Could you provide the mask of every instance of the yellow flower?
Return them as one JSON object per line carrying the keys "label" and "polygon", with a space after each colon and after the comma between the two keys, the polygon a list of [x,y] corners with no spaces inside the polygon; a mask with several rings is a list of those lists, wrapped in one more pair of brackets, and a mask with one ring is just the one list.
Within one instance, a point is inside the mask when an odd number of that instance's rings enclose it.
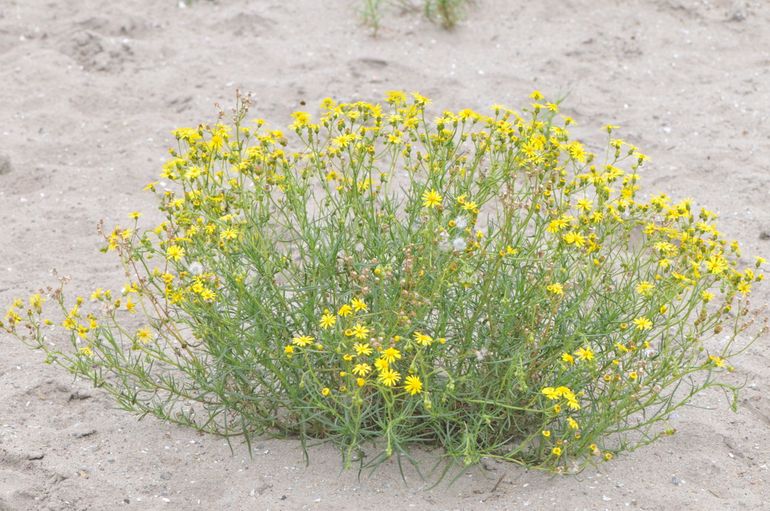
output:
{"label": "yellow flower", "polygon": [[577,202],[577,208],[581,210],[582,211],[586,212],[590,211],[593,207],[593,201],[589,199],[579,199]]}
{"label": "yellow flower", "polygon": [[748,295],[750,293],[751,289],[751,284],[747,282],[743,281],[738,284],[736,288],[738,292],[739,292],[744,296]]}
{"label": "yellow flower", "polygon": [[594,358],[594,354],[590,348],[584,348],[582,347],[575,351],[575,354],[579,360],[584,361],[589,361]]}
{"label": "yellow flower", "polygon": [[548,233],[556,233],[565,228],[568,227],[573,217],[566,215],[562,215],[562,216],[549,222],[549,223],[546,229]]}
{"label": "yellow flower", "polygon": [[405,383],[404,388],[410,395],[421,394],[423,385],[419,377],[417,376],[407,376]]}
{"label": "yellow flower", "polygon": [[320,319],[319,324],[321,328],[326,329],[333,327],[336,323],[336,316],[330,313],[329,313],[327,309]]}
{"label": "yellow flower", "polygon": [[352,373],[359,376],[366,376],[371,372],[372,368],[369,364],[365,363],[360,363],[353,366]]}
{"label": "yellow flower", "polygon": [[289,357],[291,357],[293,355],[294,351],[294,347],[291,345],[286,345],[284,348],[284,353]]}
{"label": "yellow flower", "polygon": [[542,389],[541,388],[541,393],[546,396],[549,400],[554,400],[559,398],[560,394],[552,387],[546,387]]}
{"label": "yellow flower", "polygon": [[346,335],[356,337],[358,339],[366,339],[370,331],[367,327],[359,323],[357,323],[350,331],[349,335],[346,330]]}
{"label": "yellow flower", "polygon": [[[70,330],[75,330],[77,327],[77,323],[72,317],[68,317],[63,320],[62,325],[65,329]],[[18,322],[21,318],[13,311],[9,309],[7,316],[9,319],[13,319]]]}
{"label": "yellow flower", "polygon": [[365,343],[355,343],[353,346],[354,349],[359,356],[363,355],[366,356],[371,355],[373,351],[369,344]]}
{"label": "yellow flower", "polygon": [[402,358],[400,351],[395,348],[391,347],[386,349],[382,352],[381,357],[384,360],[389,364],[394,362],[397,360]]}
{"label": "yellow flower", "polygon": [[353,310],[351,306],[347,304],[344,304],[339,308],[338,313],[339,316],[344,317],[351,315],[353,312]]}
{"label": "yellow flower", "polygon": [[559,456],[562,454],[562,449],[559,447],[553,447],[551,451],[553,455],[558,457]]}
{"label": "yellow flower", "polygon": [[571,429],[576,430],[579,428],[579,425],[577,421],[571,417],[570,416],[567,420],[568,424]]}
{"label": "yellow flower", "polygon": [[310,336],[304,335],[303,336],[299,336],[295,337],[292,339],[292,343],[300,347],[305,347],[311,344],[314,340],[314,338]]}
{"label": "yellow flower", "polygon": [[477,203],[473,201],[465,201],[462,206],[462,209],[469,212],[476,214],[480,213],[479,212],[479,208]]}
{"label": "yellow flower", "polygon": [[176,245],[172,245],[167,248],[166,253],[167,259],[171,260],[178,261],[184,257],[185,253],[185,249],[182,247]]}
{"label": "yellow flower", "polygon": [[151,338],[151,331],[147,328],[143,328],[136,331],[136,339],[145,344],[149,342]]}
{"label": "yellow flower", "polygon": [[84,356],[88,357],[92,357],[93,356],[93,352],[90,346],[85,346],[81,348],[80,348],[79,352]]}
{"label": "yellow flower", "polygon": [[643,296],[650,296],[655,286],[651,283],[647,281],[642,281],[637,285],[635,289],[637,293]]}
{"label": "yellow flower", "polygon": [[378,381],[379,381],[387,387],[391,387],[397,384],[400,380],[400,373],[394,370],[388,368],[381,371],[378,377]]}
{"label": "yellow flower", "polygon": [[564,234],[563,239],[567,244],[573,244],[578,247],[583,247],[585,244],[585,237],[575,231],[571,231]]}
{"label": "yellow flower", "polygon": [[414,338],[417,343],[424,346],[429,346],[433,343],[433,339],[430,335],[424,334],[420,332],[415,332],[414,334]]}
{"label": "yellow flower", "polygon": [[238,232],[236,229],[232,228],[226,228],[228,229],[224,229],[220,234],[220,237],[221,241],[227,241],[235,239],[238,237]]}
{"label": "yellow flower", "polygon": [[650,330],[653,326],[653,323],[648,319],[644,317],[640,317],[633,320],[637,330],[642,331]]}
{"label": "yellow flower", "polygon": [[417,92],[413,92],[412,95],[416,104],[420,106],[423,106],[429,103],[430,103],[430,99],[424,96]]}
{"label": "yellow flower", "polygon": [[306,112],[300,111],[296,111],[291,114],[292,118],[294,119],[294,123],[290,126],[295,129],[303,127],[309,124],[311,119],[310,115]]}
{"label": "yellow flower", "polygon": [[364,378],[360,378],[360,377],[356,379],[356,382],[358,387],[362,387],[366,384],[366,380]]}
{"label": "yellow flower", "polygon": [[547,286],[546,285],[546,290],[551,293],[555,295],[559,295],[560,296],[564,294],[564,290],[562,284],[558,283],[554,283]]}
{"label": "yellow flower", "polygon": [[363,300],[357,298],[353,298],[351,302],[352,308],[357,312],[362,312],[360,311],[367,312],[368,308],[366,304]]}
{"label": "yellow flower", "polygon": [[706,262],[706,266],[709,272],[715,275],[719,275],[723,273],[728,267],[727,262],[721,254],[717,254],[711,256]]}
{"label": "yellow flower", "polygon": [[129,214],[129,218],[136,220],[139,218],[140,218],[141,214],[140,212],[134,211]]}
{"label": "yellow flower", "polygon": [[386,101],[395,105],[400,105],[405,103],[407,99],[407,95],[402,91],[395,90],[391,90],[386,92]]}
{"label": "yellow flower", "polygon": [[40,294],[34,294],[30,296],[29,301],[30,306],[34,309],[39,312],[42,308],[42,306],[45,301]]}
{"label": "yellow flower", "polygon": [[718,367],[724,367],[726,361],[722,358],[714,355],[709,355],[709,361],[711,362]]}
{"label": "yellow flower", "polygon": [[638,373],[635,371],[633,371],[629,373],[629,378],[633,381],[637,380],[638,378]]}
{"label": "yellow flower", "polygon": [[423,193],[422,197],[423,201],[423,206],[427,208],[435,208],[441,205],[443,199],[441,195],[434,189]]}
{"label": "yellow flower", "polygon": [[563,361],[569,364],[574,364],[574,358],[571,354],[564,352],[561,357],[562,361]]}
{"label": "yellow flower", "polygon": [[321,391],[321,394],[326,397],[330,395],[331,391],[328,387],[324,387]]}
{"label": "yellow flower", "polygon": [[549,430],[543,430],[542,432],[542,436],[546,438],[549,438],[551,435],[551,431]]}

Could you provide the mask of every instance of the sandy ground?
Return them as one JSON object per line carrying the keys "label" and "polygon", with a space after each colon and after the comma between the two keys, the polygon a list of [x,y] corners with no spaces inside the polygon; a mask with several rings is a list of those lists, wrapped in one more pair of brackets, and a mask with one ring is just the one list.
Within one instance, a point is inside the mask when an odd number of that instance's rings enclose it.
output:
{"label": "sandy ground", "polygon": [[[311,107],[326,95],[341,99],[379,99],[387,89],[419,90],[441,108],[484,107],[496,103],[520,106],[534,87],[552,96],[568,93],[566,112],[578,120],[581,135],[598,144],[605,121],[625,126],[622,135],[652,156],[646,184],[679,198],[689,196],[721,213],[723,230],[743,243],[746,253],[770,255],[770,5],[767,1],[679,0],[555,0],[538,2],[478,0],[466,20],[450,34],[412,14],[389,13],[377,39],[358,23],[355,1],[219,0],[179,9],[174,0],[0,0],[0,304],[50,282],[53,266],[73,276],[72,289],[84,294],[98,285],[122,283],[113,258],[98,254],[97,220],[118,223],[133,209],[152,210],[153,198],[140,190],[159,173],[172,128],[215,119],[214,102],[230,105],[236,87],[256,93],[257,115],[282,125],[303,100]],[[71,378],[8,337],[0,337],[0,510],[213,509],[620,509],[675,510],[770,509],[770,400],[765,391],[770,381],[767,338],[734,364],[747,383],[738,413],[731,413],[720,395],[707,395],[672,420],[679,434],[575,477],[553,477],[499,464],[485,464],[460,477],[454,485],[430,489],[410,472],[405,487],[396,463],[385,464],[372,478],[340,471],[339,457],[331,446],[314,447],[306,469],[298,441],[258,441],[251,459],[245,447],[185,430],[123,414],[101,393]],[[755,305],[768,304],[770,285],[756,293]]]}

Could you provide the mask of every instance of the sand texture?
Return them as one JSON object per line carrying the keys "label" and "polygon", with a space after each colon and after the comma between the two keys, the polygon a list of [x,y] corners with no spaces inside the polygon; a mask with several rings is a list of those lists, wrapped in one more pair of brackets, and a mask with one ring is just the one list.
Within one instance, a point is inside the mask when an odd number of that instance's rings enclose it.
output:
{"label": "sand texture", "polygon": [[[533,88],[553,97],[569,93],[563,110],[579,122],[574,132],[595,149],[605,142],[600,127],[608,121],[623,127],[620,135],[652,157],[643,184],[677,198],[687,197],[720,213],[722,231],[743,243],[745,256],[770,255],[770,4],[765,0],[544,0],[477,0],[462,23],[450,33],[412,13],[387,13],[377,39],[358,21],[356,1],[231,0],[199,1],[182,10],[174,0],[0,0],[0,305],[53,282],[52,267],[72,277],[71,290],[86,295],[97,286],[119,288],[124,280],[112,255],[100,255],[96,222],[123,223],[132,210],[153,211],[155,198],[141,188],[156,178],[172,142],[171,129],[215,120],[215,103],[231,106],[236,88],[256,94],[255,115],[285,126],[294,109],[314,110],[322,98],[379,100],[388,89],[418,90],[433,99],[435,108],[485,108],[494,103],[522,106]],[[461,476],[453,485],[431,489],[407,470],[408,487],[402,481],[396,461],[385,463],[373,477],[340,471],[339,455],[330,445],[311,448],[308,468],[297,440],[256,441],[251,459],[246,447],[161,423],[151,417],[141,421],[117,409],[105,395],[72,378],[8,336],[0,334],[0,510],[224,509],[241,510],[357,509],[490,510],[755,510],[770,509],[770,360],[766,337],[734,363],[734,381],[747,380],[737,413],[730,412],[722,394],[704,394],[672,420],[678,434],[574,477],[555,477],[489,462]],[[768,304],[770,285],[755,292],[753,305]]]}

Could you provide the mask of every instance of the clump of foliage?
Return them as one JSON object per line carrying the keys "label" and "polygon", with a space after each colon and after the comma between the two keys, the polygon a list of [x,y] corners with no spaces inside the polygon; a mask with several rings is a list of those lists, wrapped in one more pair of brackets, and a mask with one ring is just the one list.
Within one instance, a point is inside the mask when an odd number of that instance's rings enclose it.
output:
{"label": "clump of foliage", "polygon": [[383,10],[389,5],[393,5],[407,11],[422,10],[426,18],[441,25],[444,29],[452,29],[460,20],[464,13],[468,0],[421,0],[417,5],[409,0],[363,0],[361,12],[364,23],[372,28],[375,35],[379,29]]}
{"label": "clump of foliage", "polygon": [[[47,355],[47,359],[107,391],[124,409],[224,436],[272,434],[331,440],[340,447],[345,463],[374,464],[417,445],[441,446],[450,458],[472,465],[484,456],[555,471],[577,468],[672,433],[665,420],[704,388],[737,389],[724,378],[731,361],[751,340],[748,296],[764,260],[749,268],[739,268],[739,246],[724,239],[714,226],[715,213],[662,195],[640,198],[640,172],[647,158],[607,125],[608,149],[600,158],[567,132],[572,121],[535,91],[533,105],[521,113],[496,105],[489,116],[467,109],[427,118],[428,98],[392,91],[384,104],[322,102],[319,119],[295,111],[288,133],[267,128],[263,119],[247,123],[248,99],[240,99],[231,122],[175,130],[178,144],[162,171],[161,180],[146,187],[156,194],[164,220],[153,228],[143,228],[139,212],[131,214],[132,225],[105,232],[106,250],[118,254],[129,281],[120,293],[97,288],[89,298],[67,299],[61,287],[13,303],[1,326]],[[42,310],[49,300],[63,317],[54,322]],[[378,446],[380,454],[367,456],[368,445]]]}

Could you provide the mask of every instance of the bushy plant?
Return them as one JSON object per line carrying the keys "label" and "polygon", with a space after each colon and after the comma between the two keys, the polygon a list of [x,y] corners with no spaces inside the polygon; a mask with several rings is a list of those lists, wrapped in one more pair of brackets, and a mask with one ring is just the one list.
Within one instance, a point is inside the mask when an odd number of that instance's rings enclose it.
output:
{"label": "bushy plant", "polygon": [[[175,130],[178,143],[161,174],[162,181],[148,184],[166,220],[150,230],[142,229],[139,212],[132,214],[133,225],[105,232],[106,250],[117,253],[130,281],[120,293],[97,288],[89,299],[68,300],[60,287],[12,304],[3,327],[46,355],[48,359],[110,393],[124,409],[225,436],[274,434],[335,441],[346,463],[374,464],[416,445],[441,446],[449,457],[470,465],[485,456],[555,471],[578,468],[671,433],[665,419],[699,392],[712,387],[736,391],[724,377],[731,361],[751,340],[748,294],[762,275],[751,268],[739,268],[739,245],[725,241],[714,225],[715,213],[658,194],[644,201],[639,194],[639,172],[647,157],[615,135],[617,126],[605,126],[609,141],[603,158],[592,154],[567,133],[572,121],[535,91],[533,104],[521,113],[496,105],[489,116],[466,109],[427,119],[425,96],[392,91],[384,104],[322,102],[319,120],[295,111],[289,133],[267,128],[262,120],[247,122],[248,98],[241,98],[231,121]],[[42,311],[46,299],[57,305],[63,320],[51,321]]]}
{"label": "bushy plant", "polygon": [[363,0],[361,8],[361,15],[364,23],[370,26],[376,36],[379,29],[383,11],[386,6],[393,5],[408,11],[421,9],[428,20],[439,23],[442,27],[448,30],[454,28],[464,14],[467,0],[421,0],[417,3],[407,0],[392,0],[388,1],[378,0]]}

